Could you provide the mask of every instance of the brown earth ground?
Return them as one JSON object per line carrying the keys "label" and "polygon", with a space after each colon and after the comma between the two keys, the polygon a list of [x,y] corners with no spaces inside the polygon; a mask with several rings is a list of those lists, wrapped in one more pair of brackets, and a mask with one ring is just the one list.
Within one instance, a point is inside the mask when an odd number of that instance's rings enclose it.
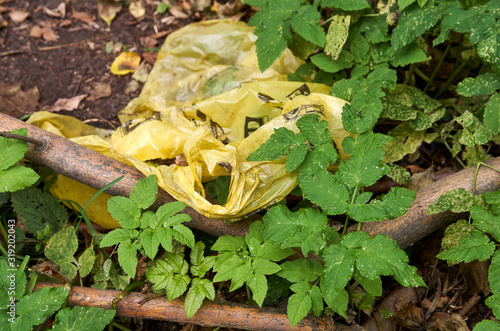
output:
{"label": "brown earth ground", "polygon": [[[39,110],[57,110],[54,105],[62,105],[58,113],[76,117],[93,126],[113,129],[120,125],[115,114],[140,93],[141,83],[134,83],[137,88],[131,90],[132,75],[116,76],[110,73],[110,66],[121,49],[111,46],[121,42],[126,49],[142,55],[143,62],[153,65],[156,53],[168,34],[191,22],[221,17],[225,7],[234,19],[247,19],[251,10],[247,7],[234,8],[233,1],[172,1],[176,8],[160,15],[156,10],[159,1],[147,0],[142,2],[146,12],[144,16],[136,19],[124,6],[109,26],[97,15],[98,0],[54,0],[38,1],[16,0],[0,0],[0,111],[19,118]],[[440,249],[441,234],[434,234],[413,246],[411,253],[413,264],[417,266],[429,288],[417,289],[415,293],[416,301],[400,300],[396,303],[399,308],[395,317],[399,322],[396,330],[471,330],[476,323],[484,319],[492,318],[492,313],[484,303],[484,298],[489,294],[486,263],[473,263],[450,267],[445,263],[434,258]],[[188,324],[184,325],[144,320],[131,324],[132,329],[211,330]],[[397,300],[400,287],[388,278],[383,299],[388,302]],[[83,95],[82,100],[73,104],[60,99],[71,99]],[[61,3],[65,3],[65,13],[56,10]],[[245,293],[240,293],[240,300],[245,298]]]}

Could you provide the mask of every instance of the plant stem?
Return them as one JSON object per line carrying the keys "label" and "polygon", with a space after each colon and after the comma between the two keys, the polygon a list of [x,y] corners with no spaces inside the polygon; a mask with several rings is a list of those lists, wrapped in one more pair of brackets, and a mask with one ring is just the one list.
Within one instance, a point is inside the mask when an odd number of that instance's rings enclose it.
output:
{"label": "plant stem", "polygon": [[447,90],[449,86],[456,76],[463,68],[467,63],[467,61],[463,61],[458,67],[452,74],[446,82],[439,91],[434,97],[436,99],[437,99]]}
{"label": "plant stem", "polygon": [[430,77],[430,78],[425,87],[423,91],[425,93],[426,93],[439,69],[443,62],[448,52],[451,48],[451,44],[448,44],[447,48],[446,48],[441,57],[438,63]]}
{"label": "plant stem", "polygon": [[0,132],[0,136],[7,138],[10,138],[24,141],[32,143],[38,146],[43,146],[44,144],[44,142],[30,137],[27,137],[20,135],[8,132]]}
{"label": "plant stem", "polygon": [[432,80],[417,67],[414,67],[414,72],[421,78],[425,81],[428,82],[428,85],[431,81]]}
{"label": "plant stem", "polygon": [[113,324],[111,325],[121,330],[126,331],[131,331],[131,330],[115,322],[110,323]]}
{"label": "plant stem", "polygon": [[[443,139],[443,143],[445,146],[450,152],[450,153],[452,152],[452,148],[451,147],[445,139]],[[455,158],[457,161],[464,169],[467,168],[467,167],[460,158],[456,157]]]}

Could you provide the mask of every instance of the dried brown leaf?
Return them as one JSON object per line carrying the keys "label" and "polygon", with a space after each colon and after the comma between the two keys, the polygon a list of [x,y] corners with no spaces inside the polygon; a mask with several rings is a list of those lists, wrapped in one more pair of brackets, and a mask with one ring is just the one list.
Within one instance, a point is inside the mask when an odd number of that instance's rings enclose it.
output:
{"label": "dried brown leaf", "polygon": [[139,0],[140,1],[136,1],[130,2],[129,9],[130,14],[135,18],[138,19],[144,16],[146,12],[144,7],[141,1]]}
{"label": "dried brown leaf", "polygon": [[81,94],[83,95],[79,95],[72,98],[62,98],[58,99],[55,103],[49,110],[53,112],[57,112],[63,110],[71,111],[77,109],[79,106],[81,101],[88,95],[85,94]]}
{"label": "dried brown leaf", "polygon": [[92,101],[106,97],[110,96],[112,91],[110,83],[94,82],[89,90],[90,95],[87,99],[87,100]]}
{"label": "dried brown leaf", "polygon": [[181,19],[185,19],[189,17],[186,13],[184,13],[180,7],[176,6],[172,6],[169,8],[169,12],[176,18]]}
{"label": "dried brown leaf", "polygon": [[139,82],[135,80],[131,80],[127,85],[124,90],[124,91],[126,94],[130,94],[130,93],[134,92],[140,88],[141,86]]}
{"label": "dried brown leaf", "polygon": [[120,11],[122,7],[122,2],[119,0],[118,1],[114,0],[99,0],[97,6],[99,17],[105,21],[110,26],[112,21]]}
{"label": "dried brown leaf", "polygon": [[64,18],[66,15],[66,4],[63,2],[61,2],[54,10],[50,9],[44,6],[42,7],[44,12],[49,16],[60,18]]}
{"label": "dried brown leaf", "polygon": [[16,118],[29,113],[36,111],[40,94],[38,88],[34,87],[26,91],[22,91],[20,82],[14,85],[10,85],[0,81],[0,108],[2,112]]}
{"label": "dried brown leaf", "polygon": [[9,16],[11,20],[15,23],[20,23],[30,16],[30,13],[25,11],[14,9],[10,11]]}
{"label": "dried brown leaf", "polygon": [[52,28],[52,25],[49,23],[43,23],[43,28],[38,25],[33,26],[31,30],[30,31],[30,36],[37,38],[42,38],[47,41],[58,41],[59,37],[56,33]]}
{"label": "dried brown leaf", "polygon": [[147,52],[143,52],[142,56],[143,56],[144,61],[152,65],[155,63],[157,58],[158,52],[146,51]]}
{"label": "dried brown leaf", "polygon": [[93,25],[95,22],[95,18],[93,17],[89,14],[85,12],[79,12],[73,11],[72,15],[71,17],[81,21],[88,24],[89,25]]}

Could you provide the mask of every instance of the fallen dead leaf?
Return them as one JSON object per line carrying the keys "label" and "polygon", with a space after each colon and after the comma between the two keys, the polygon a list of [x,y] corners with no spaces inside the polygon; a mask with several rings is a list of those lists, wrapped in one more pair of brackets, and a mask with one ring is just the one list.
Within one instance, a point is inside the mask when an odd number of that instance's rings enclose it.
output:
{"label": "fallen dead leaf", "polygon": [[130,2],[129,9],[130,14],[135,18],[138,19],[144,16],[146,12],[144,6],[143,7],[141,0],[137,1]]}
{"label": "fallen dead leaf", "polygon": [[54,10],[50,9],[44,6],[42,7],[44,12],[49,16],[60,18],[64,18],[66,15],[66,4],[63,2],[61,2]]}
{"label": "fallen dead leaf", "polygon": [[132,78],[142,83],[145,83],[149,74],[151,67],[148,63],[144,62],[142,63],[141,63],[137,69],[133,74]]}
{"label": "fallen dead leaf", "polygon": [[10,11],[9,16],[11,20],[15,23],[20,23],[30,16],[30,13],[25,11],[14,9]]}
{"label": "fallen dead leaf", "polygon": [[81,21],[88,24],[89,25],[93,25],[95,21],[95,20],[92,16],[85,12],[77,12],[73,10],[71,17]]}
{"label": "fallen dead leaf", "polygon": [[176,18],[181,19],[185,19],[189,17],[187,14],[182,11],[182,9],[177,6],[172,6],[169,8],[169,12]]}
{"label": "fallen dead leaf", "polygon": [[0,81],[0,108],[2,112],[16,118],[26,114],[31,113],[35,111],[38,105],[38,101],[40,96],[38,88],[34,87],[26,91],[22,91],[21,86],[21,82],[14,85],[10,85]]}
{"label": "fallen dead leaf", "polygon": [[154,51],[156,52],[150,51],[145,51],[147,52],[143,52],[142,56],[143,56],[144,61],[152,65],[155,63],[157,58],[158,52]]}
{"label": "fallen dead leaf", "polygon": [[141,86],[139,82],[135,80],[131,80],[127,85],[124,90],[124,91],[126,94],[130,94],[130,93],[134,92],[140,88]]}
{"label": "fallen dead leaf", "polygon": [[[211,7],[212,1],[213,0],[193,0],[192,9],[195,11],[205,11],[206,9]],[[215,3],[214,4],[215,6]]]}
{"label": "fallen dead leaf", "polygon": [[99,17],[105,21],[110,26],[112,21],[120,11],[122,7],[122,3],[121,0],[99,0],[97,6]]}
{"label": "fallen dead leaf", "polygon": [[110,68],[111,73],[118,75],[125,75],[129,73],[133,73],[138,67],[140,63],[141,59],[140,55],[132,52],[122,52],[113,62]]}
{"label": "fallen dead leaf", "polygon": [[63,20],[59,23],[59,27],[66,27],[71,25],[72,23],[73,22],[69,19],[65,19]]}
{"label": "fallen dead leaf", "polygon": [[87,100],[92,101],[106,97],[110,96],[111,94],[111,87],[110,83],[94,82],[89,90],[90,95],[87,99]]}
{"label": "fallen dead leaf", "polygon": [[85,94],[81,94],[83,95],[79,95],[72,98],[62,98],[58,99],[52,107],[50,107],[49,111],[56,112],[63,110],[71,111],[77,109],[79,106],[81,101],[88,95]]}
{"label": "fallen dead leaf", "polygon": [[243,7],[241,0],[236,0],[231,2],[225,1],[219,1],[215,0],[213,6],[212,5],[212,10],[218,13],[222,18],[227,17],[231,17],[240,14]]}
{"label": "fallen dead leaf", "polygon": [[52,24],[50,23],[42,23],[42,27],[38,25],[33,26],[31,30],[30,31],[30,36],[37,38],[42,38],[47,41],[58,41],[59,37],[52,28]]}
{"label": "fallen dead leaf", "polygon": [[158,43],[157,39],[147,36],[145,37],[140,38],[140,42],[143,47],[148,48],[153,48],[158,45]]}

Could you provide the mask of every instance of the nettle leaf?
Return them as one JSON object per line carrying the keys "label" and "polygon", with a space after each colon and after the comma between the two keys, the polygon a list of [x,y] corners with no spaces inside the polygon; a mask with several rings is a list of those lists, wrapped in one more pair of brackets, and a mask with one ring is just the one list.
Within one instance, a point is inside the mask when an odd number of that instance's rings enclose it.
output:
{"label": "nettle leaf", "polygon": [[52,329],[58,331],[81,330],[102,330],[112,321],[115,316],[116,310],[114,309],[106,309],[98,307],[86,307],[78,306],[71,309],[67,308],[62,309],[58,312]]}
{"label": "nettle leaf", "polygon": [[388,218],[393,219],[403,215],[407,211],[416,195],[414,191],[399,187],[394,187],[383,197],[382,201],[378,200],[374,200],[371,204],[366,204],[367,200],[363,200],[371,198],[372,192],[366,192],[359,196],[354,203],[349,205],[348,214],[350,216],[355,220],[359,222],[381,221]]}
{"label": "nettle leaf", "polygon": [[417,42],[413,42],[409,44],[394,50],[395,49],[390,50],[391,59],[390,63],[395,67],[402,67],[410,64],[422,62],[426,61],[428,59],[426,54],[422,48],[421,48]]}
{"label": "nettle leaf", "polygon": [[135,278],[136,270],[138,261],[137,257],[137,253],[138,249],[137,249],[136,245],[132,244],[130,239],[125,241],[121,242],[117,249],[118,257],[118,261],[120,265],[127,275],[131,277],[131,278]]}
{"label": "nettle leaf", "polygon": [[[231,257],[228,253],[225,257],[221,263],[219,263],[219,256],[217,256],[216,262],[214,265],[214,271],[217,272],[213,280],[215,282],[219,282],[226,281],[232,278],[235,274],[238,268],[242,267],[244,264],[243,260],[239,256],[235,256]],[[251,274],[252,270],[250,263],[247,263],[247,269]]]}
{"label": "nettle leaf", "polygon": [[389,26],[386,21],[384,15],[379,15],[375,17],[364,17],[360,22],[360,31],[364,33],[366,37],[370,42],[374,44],[389,41],[390,39],[388,35],[388,28]]}
{"label": "nettle leaf", "polygon": [[166,292],[168,300],[171,301],[176,298],[184,294],[186,291],[191,281],[191,279],[188,275],[182,274],[175,274],[171,276],[170,275],[166,288]]}
{"label": "nettle leaf", "polygon": [[95,260],[96,257],[94,251],[94,247],[90,246],[79,256],[78,260],[79,270],[79,274],[82,279],[91,273]]}
{"label": "nettle leaf", "polygon": [[146,254],[149,258],[153,260],[156,256],[160,243],[155,236],[155,234],[153,230],[148,228],[143,231],[140,235],[140,242]]}
{"label": "nettle leaf", "polygon": [[389,169],[390,169],[388,173],[386,175],[397,183],[401,185],[405,185],[410,183],[411,179],[411,175],[409,171],[408,171],[402,167],[395,164],[388,164]]}
{"label": "nettle leaf", "polygon": [[262,274],[254,274],[247,280],[247,284],[250,289],[252,293],[252,297],[259,306],[262,306],[264,300],[267,294],[268,289],[267,278]]}
{"label": "nettle leaf", "polygon": [[500,241],[500,216],[496,216],[489,212],[482,206],[474,206],[470,208],[470,213],[471,217],[474,221],[474,226],[486,233],[490,234],[498,241]]}
{"label": "nettle leaf", "polygon": [[311,291],[310,289],[309,296],[311,297],[312,305],[312,310],[315,315],[319,317],[322,314],[324,306],[323,297],[321,291],[318,286],[312,286]]}
{"label": "nettle leaf", "polygon": [[353,251],[343,246],[337,245],[329,246],[323,253],[323,258],[325,263],[324,276],[324,284],[329,294],[335,296],[344,289],[344,288],[351,279],[354,269],[354,260],[355,262]]}
{"label": "nettle leaf", "polygon": [[463,262],[467,263],[474,260],[485,261],[492,255],[495,249],[495,244],[491,242],[486,234],[476,230],[472,230],[469,237],[461,241],[458,245],[450,247],[449,249],[443,251],[436,256],[441,259],[456,262],[454,263]]}
{"label": "nettle leaf", "polygon": [[365,65],[369,63],[370,57],[370,45],[367,40],[363,35],[360,30],[359,24],[356,24],[351,28],[347,43],[349,46],[349,50],[353,57],[353,61],[359,64]]}
{"label": "nettle leaf", "polygon": [[72,262],[77,262],[73,256],[76,252],[78,248],[78,240],[74,228],[69,226],[69,227],[63,229],[54,234],[49,240],[44,250],[44,253],[47,258],[60,265],[61,265],[61,272],[71,280],[76,274],[76,267],[70,264]]}
{"label": "nettle leaf", "polygon": [[[303,60],[307,60],[310,56],[310,55],[314,53],[317,47],[316,45],[306,40],[296,32],[292,31],[292,39],[288,43],[288,47],[292,52],[296,56]],[[296,73],[290,74],[287,77],[289,81],[299,81],[306,82],[306,78],[302,76],[307,76],[312,74],[312,71],[310,74]],[[309,63],[303,63],[306,64],[311,64]]]}
{"label": "nettle leaf", "polygon": [[485,126],[492,131],[493,134],[496,135],[500,132],[500,112],[498,111],[500,108],[500,93],[497,92],[491,96],[485,107],[484,117],[483,121]]}
{"label": "nettle leaf", "polygon": [[367,8],[371,5],[365,0],[352,0],[348,1],[342,0],[321,0],[321,6],[324,7],[333,7],[347,11],[359,10]]}
{"label": "nettle leaf", "polygon": [[[359,92],[365,87],[367,82],[366,78],[361,76],[357,76],[350,79],[342,79],[335,82],[330,90],[330,94],[339,98],[343,99],[347,101],[351,101],[354,95]],[[345,110],[345,105],[344,108]]]}
{"label": "nettle leaf", "polygon": [[296,325],[304,318],[308,315],[312,307],[312,301],[310,296],[303,292],[302,292],[291,295],[288,301],[287,309],[287,313],[290,325],[293,327]]}
{"label": "nettle leaf", "polygon": [[496,294],[500,294],[500,254],[498,250],[497,250],[493,256],[491,260],[491,264],[490,264],[488,272],[488,276],[489,286],[492,292]]}
{"label": "nettle leaf", "polygon": [[500,324],[498,321],[488,320],[483,320],[474,326],[474,331],[487,331],[500,330]]}
{"label": "nettle leaf", "polygon": [[469,237],[474,227],[470,225],[468,221],[462,219],[448,226],[445,231],[443,239],[441,244],[443,249],[447,249],[458,244],[463,240]]}
{"label": "nettle leaf", "polygon": [[500,215],[500,191],[495,191],[491,192],[488,192],[483,195],[486,202],[487,203],[491,206],[491,211],[496,215]]}
{"label": "nettle leaf", "polygon": [[311,62],[319,68],[324,71],[330,73],[335,73],[339,71],[353,66],[353,57],[348,51],[342,50],[337,59],[334,60],[324,53],[321,53],[311,56]]}
{"label": "nettle leaf", "polygon": [[286,155],[291,147],[302,144],[306,143],[306,138],[301,134],[296,134],[292,131],[285,128],[278,128],[259,148],[255,151],[251,153],[247,159],[249,161],[265,161],[274,160],[282,156]]}
{"label": "nettle leaf", "polygon": [[[285,20],[292,16],[291,13],[285,12],[283,14],[268,18],[265,22],[261,22],[254,31],[254,33],[258,38],[256,41],[256,49],[259,66],[259,69],[263,72],[273,64],[275,60],[279,58],[287,46],[287,40],[291,39],[290,22]],[[267,13],[270,14],[279,14],[277,13]],[[257,13],[261,11],[260,9]]]}
{"label": "nettle leaf", "polygon": [[192,248],[195,243],[195,238],[193,232],[187,227],[181,224],[180,225],[176,225],[171,228],[167,229],[167,231],[170,230],[169,232],[172,234],[173,238],[191,248]]}
{"label": "nettle leaf", "polygon": [[466,110],[462,115],[456,118],[457,123],[462,124],[463,128],[459,137],[459,142],[464,145],[469,146],[479,145],[488,143],[492,137],[492,132],[485,126],[480,122],[478,118],[471,113]]}
{"label": "nettle leaf", "polygon": [[402,11],[407,7],[413,3],[417,1],[415,0],[400,0],[396,3],[398,3],[398,8],[399,6],[400,11]]}
{"label": "nettle leaf", "polygon": [[425,286],[424,282],[416,273],[416,268],[408,266],[408,257],[404,251],[400,249],[397,242],[385,235],[379,235],[366,239],[355,253],[356,261],[356,265],[361,274],[369,279],[373,279],[383,275],[394,275],[397,281],[406,286]]}
{"label": "nettle leaf", "polygon": [[331,132],[328,128],[328,123],[326,120],[322,120],[319,115],[315,114],[311,114],[304,116],[297,120],[296,125],[300,131],[307,139],[310,142],[314,145],[317,146],[331,142],[333,137]]}
{"label": "nettle leaf", "polygon": [[354,149],[348,161],[341,160],[338,170],[338,175],[342,178],[343,182],[351,188],[365,186],[369,186],[373,184],[385,174],[389,171],[388,167],[381,162],[384,155],[384,151],[378,144],[375,138],[375,134],[371,132],[368,132],[357,137]]}
{"label": "nettle leaf", "polygon": [[[0,156],[0,170],[4,170],[12,166],[17,162],[23,158],[25,154],[28,150],[28,143],[24,141],[17,139],[10,138],[0,137],[0,149],[2,152]],[[27,128],[23,128],[19,130],[13,130],[12,133],[24,136],[27,136]]]}
{"label": "nettle leaf", "polygon": [[419,111],[415,114],[417,115],[415,119],[411,121],[410,122],[411,127],[415,130],[419,131],[421,130],[425,130],[431,127],[433,123],[434,123],[439,120],[444,116],[446,112],[446,108],[441,108],[429,113],[425,113],[421,111]]}
{"label": "nettle leaf", "polygon": [[434,26],[442,17],[448,6],[445,4],[440,4],[435,6],[434,2],[429,2],[421,9],[418,5],[414,4],[407,8],[398,15],[398,24],[392,33],[391,43],[396,50],[409,44],[425,32]]}
{"label": "nettle leaf", "polygon": [[215,295],[215,290],[213,284],[208,279],[204,279],[194,278],[191,283],[190,288],[186,295],[184,303],[185,307],[185,312],[188,318],[191,318],[199,309],[203,303],[204,299],[207,298],[214,301]]}
{"label": "nettle leaf", "polygon": [[291,148],[286,161],[286,168],[287,172],[293,172],[299,167],[306,157],[308,150],[308,149],[307,145],[302,144],[304,145],[298,145]]}
{"label": "nettle leaf", "polygon": [[218,238],[214,245],[212,246],[211,250],[221,252],[239,252],[243,250],[247,247],[247,245],[244,238],[239,236],[235,236],[225,235],[227,236],[222,236]]}
{"label": "nettle leaf", "polygon": [[290,248],[285,249],[278,245],[269,241],[267,241],[259,246],[257,253],[255,256],[257,258],[261,258],[266,259],[272,261],[280,261],[289,256],[294,254],[296,252]]}
{"label": "nettle leaf", "polygon": [[133,201],[126,197],[116,196],[109,199],[107,203],[108,209],[114,219],[116,219],[120,224],[122,228],[127,229],[134,229],[139,227],[141,214],[141,210]]}
{"label": "nettle leaf", "polygon": [[[26,286],[27,280],[26,275],[23,269],[19,268],[12,262],[7,263],[6,259],[2,259],[0,262],[0,305],[2,308],[7,307],[10,302],[10,297],[13,296],[18,302],[25,293]],[[14,274],[14,279],[13,274],[9,269],[16,267]],[[15,291],[13,294],[8,292],[13,291],[12,287],[15,286]],[[15,284],[11,283],[14,282]]]}
{"label": "nettle leaf", "polygon": [[381,296],[383,290],[382,285],[382,281],[380,277],[376,277],[375,279],[370,279],[361,274],[360,270],[355,266],[353,276],[356,281],[359,282],[362,287],[369,293],[375,296]]}
{"label": "nettle leaf", "polygon": [[277,273],[277,275],[286,279],[291,282],[312,282],[316,280],[323,272],[323,267],[318,260],[310,260],[301,258],[296,260],[291,261],[287,261],[280,265],[282,270]]}
{"label": "nettle leaf", "polygon": [[[485,6],[476,6],[472,7],[467,10],[463,9],[460,3],[455,3],[451,2],[447,11],[444,13],[442,21],[440,25],[440,33],[438,37],[433,40],[433,47],[445,41],[449,33],[452,29],[458,32],[464,33],[469,31],[472,27],[472,22],[471,18],[478,15],[482,15],[485,9]],[[478,22],[477,18],[473,21]]]}
{"label": "nettle leaf", "polygon": [[[496,317],[500,316],[500,295],[498,294],[493,294],[486,299],[485,302],[490,309],[492,309],[493,312],[495,316]],[[494,329],[490,329],[488,330],[492,330]]]}
{"label": "nettle leaf", "polygon": [[347,319],[347,314],[346,314],[349,302],[349,296],[346,290],[342,289],[338,292],[332,292],[326,287],[325,283],[324,278],[320,281],[321,292],[322,291],[324,299],[329,308],[333,310],[337,313]]}
{"label": "nettle leaf", "polygon": [[162,247],[168,252],[172,252],[173,248],[173,244],[172,241],[173,239],[171,231],[170,232],[168,228],[163,227],[159,227],[155,230],[154,234],[154,238],[159,241]]}
{"label": "nettle leaf", "polygon": [[150,207],[154,202],[156,198],[158,187],[155,175],[151,175],[138,181],[129,197],[131,201],[133,201],[138,207],[142,209],[146,209]]}
{"label": "nettle leaf", "polygon": [[146,211],[142,213],[140,220],[140,228],[143,229],[150,227],[151,229],[155,229],[158,223],[157,218],[155,213],[151,211]]}
{"label": "nettle leaf", "polygon": [[325,45],[325,33],[322,28],[320,22],[321,16],[317,9],[313,6],[307,4],[300,7],[296,14],[291,16],[291,25],[295,32],[302,36],[304,39],[321,47]]}
{"label": "nettle leaf", "polygon": [[178,201],[177,201],[166,204],[165,204],[158,208],[157,212],[156,213],[157,221],[157,225],[154,227],[161,225],[165,222],[166,222],[172,217],[176,214],[183,210],[186,206],[187,205],[182,202]]}
{"label": "nettle leaf", "polygon": [[351,15],[346,15],[338,14],[333,16],[330,20],[330,25],[326,37],[326,41],[324,49],[326,54],[334,60],[337,60],[348,37],[349,32],[349,28],[351,20]]}
{"label": "nettle leaf", "polygon": [[457,93],[458,93],[466,97],[469,97],[479,95],[485,95],[494,93],[496,90],[500,89],[500,77],[498,74],[490,73],[485,73],[480,75],[479,75],[474,78],[470,77],[466,78],[459,83],[457,87]]}
{"label": "nettle leaf", "polygon": [[410,154],[414,152],[419,148],[423,141],[425,137],[425,131],[417,131],[411,128],[410,122],[403,122],[388,132],[387,134],[393,138],[383,149],[386,152],[382,160],[387,163],[398,161],[402,159],[405,155]]}
{"label": "nettle leaf", "polygon": [[14,192],[30,186],[34,184],[39,179],[39,175],[31,168],[27,168],[17,164],[16,164],[5,170],[0,170],[0,193],[9,192]]}
{"label": "nettle leaf", "polygon": [[304,160],[301,164],[299,169],[301,175],[312,175],[316,174],[320,170],[327,170],[327,168],[330,164],[334,164],[337,160],[338,156],[337,150],[335,148],[332,143],[325,143],[315,147],[308,152]]}
{"label": "nettle leaf", "polygon": [[[248,261],[236,269],[232,275],[231,276],[231,285],[229,291],[233,291],[239,288],[245,283],[249,281],[254,275],[251,264]],[[215,283],[215,279],[214,277],[214,281]]]}
{"label": "nettle leaf", "polygon": [[157,291],[166,288],[171,276],[173,276],[173,269],[169,263],[164,260],[160,259],[156,261],[156,266],[150,269],[146,272],[146,276],[154,285],[154,290]]}
{"label": "nettle leaf", "polygon": [[322,247],[326,244],[326,240],[322,234],[327,226],[327,219],[325,215],[312,208],[303,208],[295,212],[291,212],[285,205],[277,205],[269,210],[263,218],[264,226],[262,236],[264,240],[270,240],[274,242],[281,243],[282,248],[293,247],[300,247],[305,256],[310,251],[318,253]]}
{"label": "nettle leaf", "polygon": [[378,96],[370,94],[363,90],[354,95],[350,104],[345,104],[343,107],[342,118],[342,122],[345,130],[352,133],[363,133],[371,130],[376,123],[382,110],[382,104]]}
{"label": "nettle leaf", "polygon": [[65,287],[53,287],[55,288],[45,287],[29,295],[22,297],[18,303],[17,302],[15,312],[17,316],[12,327],[15,330],[31,330],[32,326],[42,324],[46,318],[54,313],[60,308],[67,298],[69,293],[69,289]]}
{"label": "nettle leaf", "polygon": [[462,188],[451,190],[444,193],[440,196],[438,200],[430,204],[426,212],[427,215],[430,215],[450,210],[455,213],[460,213],[469,211],[476,201],[472,193]]}

